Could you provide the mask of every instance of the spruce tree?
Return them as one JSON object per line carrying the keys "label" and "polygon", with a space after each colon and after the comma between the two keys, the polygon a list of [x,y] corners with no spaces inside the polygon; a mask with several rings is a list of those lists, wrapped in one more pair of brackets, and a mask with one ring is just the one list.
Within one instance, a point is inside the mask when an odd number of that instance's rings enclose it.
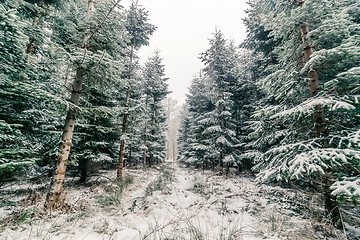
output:
{"label": "spruce tree", "polygon": [[1,46],[0,55],[0,97],[1,101],[0,120],[1,131],[0,138],[0,171],[2,180],[12,176],[17,173],[17,171],[26,169],[30,165],[32,165],[37,158],[31,149],[31,144],[27,139],[29,133],[28,131],[32,124],[26,116],[25,111],[31,109],[33,104],[37,102],[37,96],[30,93],[40,91],[31,85],[31,81],[29,81],[34,73],[26,60],[25,50],[28,39],[24,32],[25,22],[21,21],[17,11],[9,6],[2,4],[0,6],[0,42]]}
{"label": "spruce tree", "polygon": [[231,112],[234,107],[233,94],[231,88],[237,80],[236,62],[233,49],[227,42],[220,31],[218,31],[214,34],[214,38],[210,40],[210,48],[201,54],[201,61],[205,64],[204,73],[213,83],[213,97],[212,101],[216,108],[209,112],[205,113],[205,118],[199,123],[204,123],[206,127],[202,134],[206,138],[208,149],[207,153],[211,155],[213,166],[219,165],[220,167],[224,167],[225,162],[227,167],[228,167],[234,164],[237,156],[236,146],[237,142],[234,123],[231,117]]}
{"label": "spruce tree", "polygon": [[133,97],[132,95],[133,89],[137,82],[135,75],[135,68],[134,64],[135,52],[137,50],[144,45],[148,45],[149,36],[155,31],[154,25],[148,23],[148,14],[145,9],[138,6],[133,2],[130,7],[130,8],[126,13],[126,20],[125,25],[127,32],[129,39],[130,37],[129,50],[129,60],[127,66],[127,70],[125,74],[127,80],[126,89],[125,106],[121,128],[121,139],[119,157],[119,162],[117,174],[117,178],[122,178],[122,173],[125,151],[125,142],[126,134],[128,126],[128,119],[130,112],[130,101]]}
{"label": "spruce tree", "polygon": [[76,117],[79,111],[79,104],[80,96],[86,87],[101,82],[104,87],[110,86],[116,82],[118,76],[120,76],[122,71],[122,59],[118,57],[121,52],[123,37],[120,33],[122,28],[121,17],[115,10],[118,7],[119,1],[108,3],[105,1],[97,4],[99,10],[95,11],[95,5],[93,0],[89,0],[86,5],[79,5],[71,1],[62,5],[63,14],[56,20],[60,22],[54,30],[54,38],[61,47],[71,56],[73,63],[72,67],[74,75],[74,81],[71,87],[66,86],[71,93],[70,100],[60,145],[59,155],[54,177],[51,183],[46,202],[46,208],[52,208],[58,206],[62,190],[67,163],[69,159],[70,149],[73,143],[73,135]]}
{"label": "spruce tree", "polygon": [[143,132],[144,136],[143,142],[144,148],[143,163],[145,167],[147,163],[151,166],[156,162],[160,162],[165,159],[166,153],[165,144],[166,146],[166,139],[165,132],[166,128],[165,124],[166,118],[166,114],[162,102],[169,93],[167,81],[168,79],[165,75],[165,67],[162,63],[162,59],[159,54],[159,51],[156,51],[153,56],[149,58],[145,64],[142,77],[145,102],[145,108],[144,127]]}
{"label": "spruce tree", "polygon": [[[278,1],[267,10],[269,14],[265,15],[259,14],[261,21],[265,28],[278,44],[273,51],[279,64],[268,66],[269,75],[259,82],[261,89],[267,93],[267,100],[254,116],[261,120],[269,126],[260,136],[264,144],[265,154],[255,168],[261,171],[257,178],[263,181],[271,179],[276,180],[300,180],[313,182],[321,179],[326,213],[330,215],[334,223],[338,226],[340,215],[338,205],[329,187],[339,190],[334,192],[344,196],[353,197],[352,193],[356,191],[356,181],[350,176],[358,170],[359,150],[355,143],[357,138],[356,117],[359,106],[356,99],[357,91],[353,81],[359,61],[358,47],[353,40],[358,36],[357,26],[356,3],[352,1],[309,1]],[[352,190],[346,190],[344,179],[349,179],[349,186],[353,186]],[[347,170],[339,172],[339,166]],[[280,20],[286,25],[277,25]],[[259,1],[265,9],[266,3]],[[340,84],[347,81],[347,86]],[[350,143],[345,146],[344,141]]]}

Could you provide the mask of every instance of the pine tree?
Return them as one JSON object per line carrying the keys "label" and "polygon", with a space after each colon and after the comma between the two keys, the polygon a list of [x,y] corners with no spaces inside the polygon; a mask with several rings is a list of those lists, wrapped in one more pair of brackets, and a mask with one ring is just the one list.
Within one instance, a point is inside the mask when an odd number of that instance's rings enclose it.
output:
{"label": "pine tree", "polygon": [[[67,88],[71,91],[70,101],[60,146],[60,151],[55,174],[48,193],[46,203],[46,208],[51,208],[56,207],[59,203],[63,184],[72,141],[76,115],[78,115],[80,95],[84,90],[87,85],[82,84],[86,78],[86,84],[96,83],[102,80],[104,86],[113,84],[117,76],[120,76],[122,69],[121,59],[116,59],[119,49],[122,45],[121,34],[121,15],[114,12],[120,1],[108,4],[105,2],[98,4],[98,11],[95,11],[94,0],[89,0],[86,5],[77,5],[73,2],[69,2],[63,5],[63,12],[67,15],[63,15],[57,20],[62,23],[54,29],[54,39],[71,55],[74,62],[74,71],[75,77],[72,86]],[[117,26],[113,30],[109,27],[113,25]],[[80,22],[86,23],[82,25],[76,25]]]}
{"label": "pine tree", "polygon": [[214,111],[215,106],[211,100],[214,98],[212,89],[213,87],[213,82],[202,74],[200,72],[199,76],[195,76],[192,81],[189,90],[189,95],[187,95],[186,109],[183,110],[182,124],[180,130],[179,142],[180,156],[180,160],[197,167],[202,166],[203,169],[208,167],[210,164],[214,167],[212,153],[215,152],[208,148],[207,140],[203,135],[204,130],[206,129],[207,123],[203,121],[206,113]]}
{"label": "pine tree", "polygon": [[253,166],[254,159],[259,155],[259,151],[254,144],[253,137],[253,131],[252,126],[255,122],[252,116],[262,96],[256,85],[259,78],[263,75],[265,61],[264,55],[259,52],[257,53],[251,50],[244,49],[240,49],[237,62],[239,74],[238,80],[233,85],[231,89],[233,93],[234,108],[232,112],[232,117],[236,127],[235,131],[236,133],[236,137],[239,142],[237,149],[239,153],[236,163],[239,170],[247,169],[250,170]]}
{"label": "pine tree", "polygon": [[[4,34],[4,51],[8,47],[10,42],[16,43],[17,53],[14,48],[3,55],[4,65],[3,77],[10,77],[11,81],[4,85],[4,91],[9,91],[4,96],[4,108],[3,117],[8,119],[11,115],[12,122],[18,122],[17,129],[18,136],[22,135],[23,139],[14,145],[26,144],[31,152],[35,164],[30,164],[34,167],[38,166],[42,167],[47,165],[49,161],[48,159],[53,153],[53,149],[51,145],[57,137],[57,125],[54,119],[59,116],[57,111],[64,105],[54,89],[58,89],[60,85],[58,78],[57,70],[61,65],[63,61],[56,61],[52,52],[52,43],[48,40],[49,34],[44,32],[44,28],[50,26],[50,20],[47,14],[43,13],[41,20],[37,24],[37,30],[30,34],[28,29],[33,27],[33,8],[39,9],[32,2],[18,1],[7,1],[1,5],[6,9],[17,8],[16,21],[18,25],[14,25],[11,31],[16,31],[17,41],[5,39],[11,36],[11,34]],[[22,55],[26,50],[30,40],[26,35],[36,38],[36,47],[34,47],[36,55]],[[45,1],[44,3],[50,9],[45,13],[50,13],[54,9],[51,4],[54,1]],[[13,60],[11,69],[7,67],[9,58]],[[10,33],[9,29],[4,21],[4,31]],[[18,97],[8,98],[17,91]],[[26,159],[27,154],[23,151],[19,151],[21,154]],[[17,158],[15,153],[13,160],[7,159],[10,162]],[[11,83],[12,79],[20,82],[15,82]],[[7,58],[14,53],[13,57]],[[17,33],[22,32],[22,36]],[[18,48],[22,45],[23,49]],[[32,171],[31,174],[36,173]],[[22,41],[26,38],[25,42]]]}
{"label": "pine tree", "polygon": [[169,79],[165,77],[165,68],[163,64],[158,51],[156,51],[153,56],[149,58],[145,64],[145,67],[143,73],[143,87],[145,102],[144,132],[144,138],[143,142],[144,148],[143,163],[145,167],[147,162],[151,166],[156,162],[161,162],[162,159],[165,159],[166,154],[165,147],[166,143],[165,130],[165,126],[166,114],[162,102],[170,92],[168,90],[168,84],[165,82]]}
{"label": "pine tree", "polygon": [[120,143],[119,164],[117,174],[117,178],[122,178],[122,174],[125,151],[125,135],[127,131],[128,125],[128,119],[130,112],[129,106],[133,89],[137,82],[135,77],[134,66],[134,51],[138,50],[142,45],[148,45],[149,34],[150,35],[155,31],[155,27],[151,24],[148,23],[148,13],[142,8],[140,8],[133,2],[130,7],[129,11],[127,11],[126,21],[125,26],[130,39],[130,44],[128,69],[126,74],[128,81],[126,89],[125,107],[121,129],[122,138]]}
{"label": "pine tree", "polygon": [[9,6],[2,4],[0,6],[0,35],[1,41],[0,60],[0,97],[1,101],[0,120],[1,131],[0,138],[0,167],[1,179],[10,177],[18,171],[25,169],[30,165],[32,165],[37,158],[35,154],[31,151],[31,145],[27,140],[27,131],[32,123],[26,117],[25,111],[32,108],[32,104],[37,102],[37,96],[29,93],[39,91],[39,89],[34,88],[29,80],[32,76],[33,72],[26,60],[25,49],[28,39],[24,32],[25,22],[21,21],[17,11]]}
{"label": "pine tree", "polygon": [[231,112],[234,106],[233,95],[231,88],[237,80],[236,62],[233,49],[224,38],[220,31],[218,31],[214,34],[214,38],[210,40],[210,48],[201,54],[201,59],[205,65],[204,72],[209,79],[213,82],[214,98],[212,99],[215,109],[205,114],[205,118],[199,123],[204,123],[206,127],[203,134],[206,139],[209,150],[207,153],[211,155],[213,166],[219,165],[220,167],[224,167],[225,162],[227,167],[228,167],[234,164],[237,157],[236,146],[237,142],[234,124],[231,117]]}
{"label": "pine tree", "polygon": [[[267,15],[262,15],[261,20],[265,28],[278,44],[273,51],[279,64],[268,66],[267,70],[271,73],[260,82],[261,89],[267,93],[267,103],[254,115],[263,122],[261,138],[265,148],[264,158],[255,167],[261,171],[258,177],[262,181],[271,179],[278,180],[306,180],[312,182],[318,179],[322,180],[325,210],[331,216],[334,223],[338,224],[340,215],[337,203],[329,188],[333,183],[330,179],[337,179],[343,184],[335,183],[332,187],[340,186],[341,191],[333,193],[343,193],[347,196],[355,197],[350,193],[356,192],[356,187],[346,193],[345,183],[341,179],[349,179],[349,185],[356,186],[350,176],[358,169],[359,151],[355,143],[358,129],[354,128],[357,121],[355,117],[358,113],[358,104],[355,97],[357,89],[352,81],[359,62],[358,48],[353,39],[358,36],[358,31],[354,30],[358,24],[353,11],[356,7],[355,2],[331,1],[309,1],[302,2],[294,1],[292,5],[287,1],[278,1],[272,5]],[[351,84],[340,92],[338,89],[341,85],[341,75]],[[350,171],[338,171],[339,166],[344,167]],[[345,146],[341,140],[352,143]],[[281,19],[284,25],[276,24]],[[339,116],[346,114],[347,120]],[[346,130],[348,136],[343,135]],[[263,127],[266,123],[267,129]]]}

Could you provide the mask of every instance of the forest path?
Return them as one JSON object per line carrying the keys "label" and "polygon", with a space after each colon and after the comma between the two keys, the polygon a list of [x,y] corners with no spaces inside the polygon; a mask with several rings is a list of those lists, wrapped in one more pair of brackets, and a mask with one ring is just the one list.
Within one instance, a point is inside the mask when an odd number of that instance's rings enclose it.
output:
{"label": "forest path", "polygon": [[255,185],[253,178],[248,176],[221,176],[212,171],[202,171],[184,167],[176,162],[168,162],[151,168],[126,169],[124,175],[134,180],[127,188],[121,188],[122,182],[111,181],[116,175],[116,171],[104,171],[88,180],[91,186],[68,185],[66,189],[68,202],[74,206],[74,210],[67,213],[57,212],[42,215],[42,202],[39,207],[29,206],[19,211],[27,214],[18,228],[10,225],[0,232],[0,239],[18,239],[87,240],[155,240],[161,239],[220,240],[297,239],[322,239],[313,237],[316,233],[312,232],[311,222],[300,213],[299,205],[293,204],[302,197],[292,190],[264,185],[260,186]]}
{"label": "forest path", "polygon": [[[246,211],[250,203],[244,197],[247,189],[246,182],[234,184],[233,180],[227,178],[223,176],[218,176],[210,171],[197,171],[187,168],[180,167],[178,163],[170,162],[166,162],[159,171],[157,178],[141,189],[130,194],[125,194],[123,199],[130,208],[136,217],[129,212],[124,218],[125,222],[133,229],[138,231],[143,239],[249,239],[265,239],[262,237],[258,236],[257,221]],[[131,239],[128,229],[124,229],[123,234],[119,232],[119,236],[126,235]],[[139,233],[137,236],[133,235],[133,239],[139,239]],[[157,189],[151,194],[148,189]]]}

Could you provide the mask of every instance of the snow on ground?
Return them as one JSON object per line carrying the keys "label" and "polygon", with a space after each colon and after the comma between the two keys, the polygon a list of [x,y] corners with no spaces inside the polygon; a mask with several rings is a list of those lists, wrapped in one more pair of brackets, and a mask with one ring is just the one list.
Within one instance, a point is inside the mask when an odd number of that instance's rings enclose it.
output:
{"label": "snow on ground", "polygon": [[[76,239],[97,240],[104,239],[123,240],[156,239],[197,239],[201,240],[234,239],[254,240],[261,239],[324,239],[322,233],[316,232],[312,226],[312,221],[306,218],[292,201],[299,197],[295,191],[287,191],[264,185],[257,187],[251,177],[234,177],[230,178],[217,175],[211,171],[200,171],[184,168],[173,162],[168,162],[161,167],[146,169],[128,169],[125,175],[133,177],[133,181],[122,193],[121,186],[107,179],[115,176],[115,172],[106,172],[103,178],[97,177],[92,179],[94,184],[90,187],[68,186],[66,198],[69,204],[69,213],[44,213],[41,207],[43,202],[39,201],[37,208],[32,206],[17,216],[18,223],[9,222],[0,235],[0,239]],[[1,208],[0,215],[4,216],[9,213],[12,208],[8,206]],[[326,239],[343,239],[339,237]]]}

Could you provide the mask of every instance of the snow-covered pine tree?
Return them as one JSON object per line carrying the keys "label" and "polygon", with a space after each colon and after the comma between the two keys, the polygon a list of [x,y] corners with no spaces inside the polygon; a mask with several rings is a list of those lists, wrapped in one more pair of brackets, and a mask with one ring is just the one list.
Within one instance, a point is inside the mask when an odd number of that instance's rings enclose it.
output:
{"label": "snow-covered pine tree", "polygon": [[274,4],[273,0],[264,1],[260,0],[250,0],[247,2],[250,8],[245,11],[247,14],[243,21],[247,28],[247,35],[245,39],[241,44],[241,47],[251,50],[256,54],[264,55],[263,60],[262,66],[266,66],[270,63],[277,63],[276,57],[273,52],[274,48],[280,41],[275,39],[270,33],[270,30],[265,29],[264,21],[263,22],[259,13],[267,15],[272,8]]}
{"label": "snow-covered pine tree", "polygon": [[260,154],[258,150],[254,145],[254,142],[251,136],[253,130],[251,127],[254,122],[252,115],[256,108],[258,103],[262,97],[262,95],[258,90],[256,86],[257,81],[263,73],[265,61],[264,56],[260,51],[256,53],[252,50],[241,48],[238,51],[237,67],[239,72],[239,76],[236,82],[231,87],[233,94],[234,107],[232,113],[232,117],[236,127],[235,131],[239,144],[237,148],[239,155],[236,162],[239,171],[246,169],[250,170],[253,165],[254,159]]}
{"label": "snow-covered pine tree", "polygon": [[[12,123],[17,123],[13,127],[17,126],[17,130],[13,129],[7,129],[10,131],[24,137],[22,141],[12,144],[6,144],[7,148],[11,145],[13,146],[28,145],[33,161],[36,157],[36,163],[40,166],[44,166],[48,164],[48,157],[53,153],[51,145],[57,137],[57,125],[54,119],[59,116],[58,111],[62,101],[57,97],[55,89],[59,88],[58,74],[55,74],[62,62],[54,60],[54,54],[51,52],[52,44],[49,40],[49,34],[45,32],[45,28],[50,26],[48,15],[44,13],[44,9],[38,7],[31,1],[26,2],[20,1],[11,1],[1,2],[3,13],[3,40],[2,40],[4,52],[2,60],[2,78],[9,78],[9,81],[2,87],[3,93],[7,92],[1,102],[4,104],[2,118],[6,123],[10,118]],[[8,156],[3,158],[5,162],[17,162],[19,156],[29,163],[25,149],[22,151],[13,152],[13,159],[8,155],[12,152],[10,148],[6,151]],[[29,33],[29,29],[33,28],[34,8],[41,10],[43,14],[41,20],[37,22],[36,31]],[[33,48],[32,53],[36,52],[35,56],[25,55],[26,62],[23,61],[24,57],[23,53],[28,49],[30,39],[27,35],[31,36],[36,44]],[[53,12],[53,7],[49,4],[54,1],[43,1],[47,8],[49,8],[47,12]],[[19,168],[15,167],[11,167],[12,170],[21,169],[22,164],[18,164]],[[16,39],[11,39],[11,36],[16,36]],[[14,35],[9,33],[13,31]]]}
{"label": "snow-covered pine tree", "polygon": [[203,133],[208,150],[206,152],[212,160],[213,168],[217,165],[224,167],[224,162],[227,167],[235,164],[238,153],[236,150],[237,142],[235,130],[236,127],[233,121],[231,113],[234,107],[232,87],[236,82],[238,75],[236,67],[236,58],[234,50],[225,39],[221,32],[222,31],[216,31],[213,39],[210,39],[210,48],[200,55],[201,61],[205,64],[204,73],[213,83],[213,97],[212,101],[216,108],[211,111],[204,114],[204,118],[198,123],[206,125],[204,132]]}
{"label": "snow-covered pine tree", "polygon": [[126,134],[128,126],[128,118],[130,114],[130,104],[135,105],[132,103],[130,103],[132,98],[134,87],[138,81],[135,76],[136,63],[134,63],[135,53],[141,46],[148,45],[149,36],[155,31],[155,26],[149,23],[148,22],[148,14],[145,9],[140,7],[135,3],[133,2],[130,7],[130,9],[126,12],[126,16],[125,27],[127,31],[128,37],[130,38],[129,49],[129,60],[126,67],[125,78],[127,79],[126,88],[125,106],[121,128],[121,134],[119,158],[119,162],[117,174],[117,178],[122,178],[122,174],[125,151],[125,144]]}
{"label": "snow-covered pine tree", "polygon": [[[308,0],[304,2],[292,1],[278,1],[272,4],[267,10],[267,14],[258,13],[261,23],[278,44],[273,51],[279,64],[268,66],[267,71],[272,73],[259,83],[261,88],[267,92],[269,101],[254,115],[272,127],[260,136],[268,146],[262,161],[257,164],[256,169],[260,170],[258,180],[305,180],[311,182],[322,181],[326,212],[331,216],[334,223],[338,225],[339,215],[339,209],[334,197],[330,193],[330,185],[333,184],[334,193],[338,193],[355,198],[358,190],[358,183],[354,177],[359,171],[359,161],[360,157],[358,135],[358,114],[359,110],[358,97],[358,88],[354,82],[359,64],[359,48],[355,40],[359,36],[358,25],[358,10],[355,1],[316,1]],[[258,1],[263,5],[265,10],[266,2]],[[279,26],[278,21],[285,23]]]}
{"label": "snow-covered pine tree", "polygon": [[55,174],[51,184],[46,203],[46,207],[51,208],[56,207],[59,202],[66,170],[66,166],[71,148],[76,116],[80,110],[79,105],[80,95],[85,89],[100,83],[105,88],[117,82],[121,75],[123,66],[122,59],[117,56],[121,55],[124,38],[122,31],[122,15],[115,10],[119,5],[119,1],[112,2],[102,1],[97,2],[97,11],[95,11],[95,5],[94,0],[90,0],[85,4],[80,4],[71,0],[62,4],[62,12],[57,19],[58,24],[54,27],[54,39],[66,52],[72,63],[70,67],[75,76],[74,81],[71,87],[65,86],[70,90],[71,94],[70,101],[68,105],[69,109],[67,115],[60,145],[60,150]]}
{"label": "snow-covered pine tree", "polygon": [[188,154],[190,145],[188,141],[190,140],[189,136],[190,128],[190,124],[191,118],[189,115],[189,106],[187,102],[181,106],[180,115],[180,123],[178,131],[177,139],[178,149],[178,158],[176,158],[180,161],[185,162],[185,160],[190,158],[187,154]]}
{"label": "snow-covered pine tree", "polygon": [[[198,167],[206,168],[212,163],[212,159],[210,155],[206,153],[208,149],[206,143],[206,139],[202,134],[205,129],[206,124],[201,121],[205,118],[205,114],[214,110],[216,106],[212,103],[211,96],[212,82],[201,73],[199,75],[194,77],[189,88],[189,93],[187,96],[186,104],[182,112],[182,123],[179,132],[179,160],[191,165]],[[208,152],[213,154],[213,151]]]}
{"label": "snow-covered pine tree", "polygon": [[165,133],[166,129],[165,123],[166,119],[166,114],[162,102],[169,93],[167,81],[168,79],[165,75],[165,67],[162,63],[162,59],[159,54],[159,51],[156,51],[153,56],[149,58],[145,64],[142,77],[145,102],[144,131],[144,143],[143,141],[144,149],[144,165],[145,167],[147,162],[151,167],[155,162],[161,162],[166,157],[166,137]]}
{"label": "snow-covered pine tree", "polygon": [[23,112],[31,108],[33,103],[38,99],[32,95],[28,96],[31,91],[35,91],[39,89],[33,88],[29,79],[33,73],[26,60],[25,50],[28,39],[24,32],[25,22],[21,21],[19,16],[17,10],[5,4],[0,4],[0,36],[1,40],[0,61],[0,128],[1,132],[0,137],[0,178],[4,180],[14,175],[17,171],[25,169],[36,160],[36,155],[32,152],[31,145],[27,140],[27,130],[32,122],[28,120]]}

